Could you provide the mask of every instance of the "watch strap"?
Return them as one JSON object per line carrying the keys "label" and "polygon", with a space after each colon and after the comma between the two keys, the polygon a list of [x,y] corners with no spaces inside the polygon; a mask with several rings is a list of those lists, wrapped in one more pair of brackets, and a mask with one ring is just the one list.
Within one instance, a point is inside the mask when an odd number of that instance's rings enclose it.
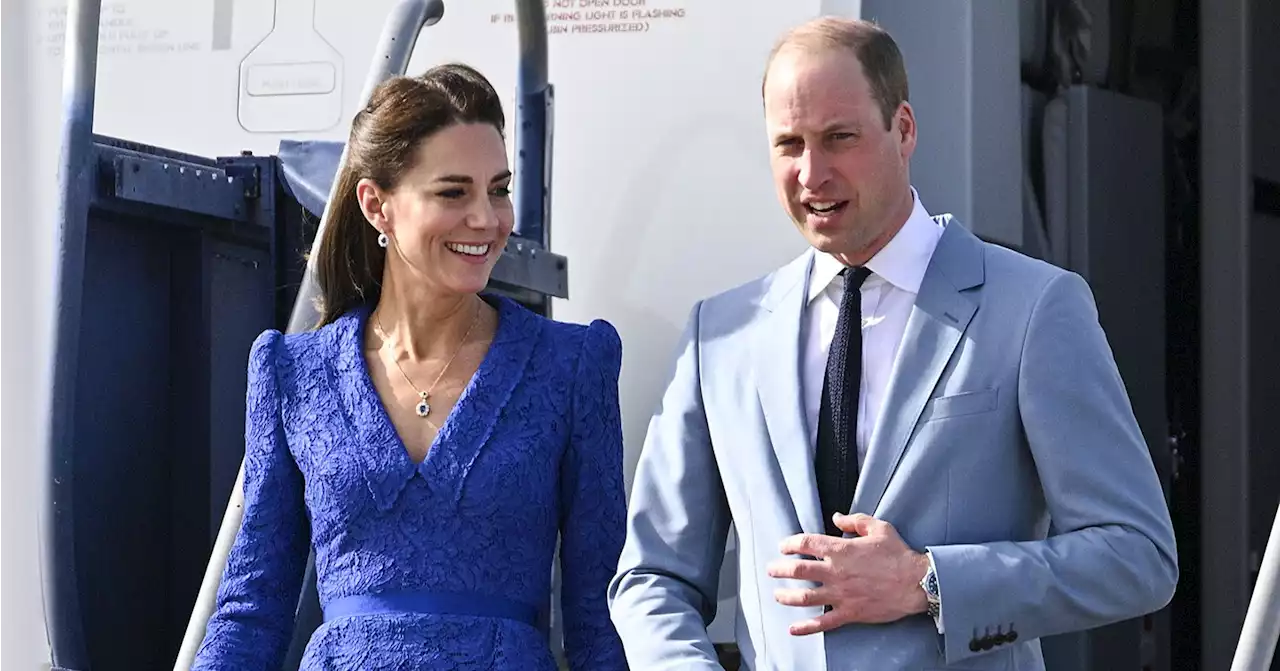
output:
{"label": "watch strap", "polygon": [[936,621],[940,618],[940,593],[937,580],[935,566],[931,552],[926,552],[929,563],[926,573],[920,583],[920,587],[925,593],[927,601],[927,614]]}

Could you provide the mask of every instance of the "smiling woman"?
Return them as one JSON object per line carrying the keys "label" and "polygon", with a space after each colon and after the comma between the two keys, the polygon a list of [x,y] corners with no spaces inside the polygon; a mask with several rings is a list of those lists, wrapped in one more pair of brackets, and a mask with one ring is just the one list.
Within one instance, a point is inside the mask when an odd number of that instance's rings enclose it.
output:
{"label": "smiling woman", "polygon": [[[358,304],[379,301],[385,280],[394,280],[397,262],[438,284],[467,284],[454,289],[473,293],[485,287],[488,274],[512,229],[514,217],[507,193],[510,179],[504,144],[505,118],[498,95],[480,73],[464,65],[443,65],[417,77],[396,77],[382,84],[353,120],[348,147],[348,159],[340,175],[330,216],[318,249],[317,278],[321,290],[320,325],[326,325]],[[456,266],[440,264],[448,244],[489,245],[481,255],[483,271],[455,278]],[[396,255],[383,251],[393,242]]]}
{"label": "smiling woman", "polygon": [[552,561],[560,537],[565,651],[573,671],[626,669],[621,643],[608,617],[605,592],[622,548],[625,511],[618,384],[622,347],[614,326],[598,319],[586,327],[548,320],[505,298],[481,295],[514,225],[500,99],[485,77],[465,65],[444,65],[415,78],[397,77],[381,85],[357,115],[316,260],[321,318],[315,331],[286,335],[270,330],[256,340],[250,356],[244,472],[244,519],[228,559],[214,612],[193,671],[277,669],[286,650],[308,547],[314,549],[318,591],[325,621],[312,635],[301,662],[302,671],[337,668],[556,669],[546,632]]}

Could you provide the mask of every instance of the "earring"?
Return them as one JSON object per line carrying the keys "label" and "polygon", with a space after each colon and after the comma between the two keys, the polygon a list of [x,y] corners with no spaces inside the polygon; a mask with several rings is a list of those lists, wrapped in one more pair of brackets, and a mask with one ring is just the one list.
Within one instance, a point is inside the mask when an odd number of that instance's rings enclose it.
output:
{"label": "earring", "polygon": [[381,247],[386,248],[389,243],[389,238],[385,232],[381,232],[378,236],[377,240],[377,244]]}

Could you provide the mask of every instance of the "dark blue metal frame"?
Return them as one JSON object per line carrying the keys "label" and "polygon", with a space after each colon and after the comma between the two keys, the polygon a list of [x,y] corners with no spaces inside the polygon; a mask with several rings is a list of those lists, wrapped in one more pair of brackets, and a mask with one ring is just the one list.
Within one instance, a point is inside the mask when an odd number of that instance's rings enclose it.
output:
{"label": "dark blue metal frame", "polygon": [[545,10],[542,0],[519,0],[516,4],[520,47],[517,89],[517,143],[514,198],[517,216],[515,234],[523,239],[537,242],[544,250],[549,248],[550,189],[553,98],[553,88],[548,79],[548,49]]}
{"label": "dark blue metal frame", "polygon": [[64,421],[58,409],[71,407],[74,402],[79,343],[89,199],[93,183],[92,131],[99,20],[101,0],[78,0],[68,9],[63,90],[64,126],[62,130],[59,181],[57,257],[54,268],[54,339],[48,428],[48,493],[42,522],[46,616],[53,668],[88,669],[88,661],[75,565],[73,452],[75,438],[72,424]]}
{"label": "dark blue metal frame", "polygon": [[[182,616],[196,593],[226,492],[234,479],[244,444],[235,419],[243,416],[244,361],[252,338],[263,329],[280,325],[280,304],[292,304],[292,293],[280,283],[281,263],[301,255],[300,241],[284,241],[276,207],[279,186],[272,160],[240,157],[214,161],[91,135],[72,200],[81,218],[62,222],[64,256],[60,275],[78,301],[74,314],[66,302],[59,303],[56,367],[75,361],[74,369],[54,383],[56,403],[51,409],[51,493],[44,540],[49,634],[55,669],[150,668],[172,657]],[[78,264],[69,266],[64,250],[77,248]],[[206,188],[214,180],[227,187]]]}

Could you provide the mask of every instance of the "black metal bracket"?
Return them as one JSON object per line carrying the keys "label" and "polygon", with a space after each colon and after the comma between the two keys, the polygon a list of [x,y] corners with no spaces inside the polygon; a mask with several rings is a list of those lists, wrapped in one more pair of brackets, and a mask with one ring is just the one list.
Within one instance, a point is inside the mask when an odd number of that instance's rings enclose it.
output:
{"label": "black metal bracket", "polygon": [[241,222],[250,222],[251,199],[258,191],[257,180],[240,172],[217,167],[164,158],[154,158],[141,155],[118,154],[110,157],[111,185],[110,195],[117,199],[170,208]]}

